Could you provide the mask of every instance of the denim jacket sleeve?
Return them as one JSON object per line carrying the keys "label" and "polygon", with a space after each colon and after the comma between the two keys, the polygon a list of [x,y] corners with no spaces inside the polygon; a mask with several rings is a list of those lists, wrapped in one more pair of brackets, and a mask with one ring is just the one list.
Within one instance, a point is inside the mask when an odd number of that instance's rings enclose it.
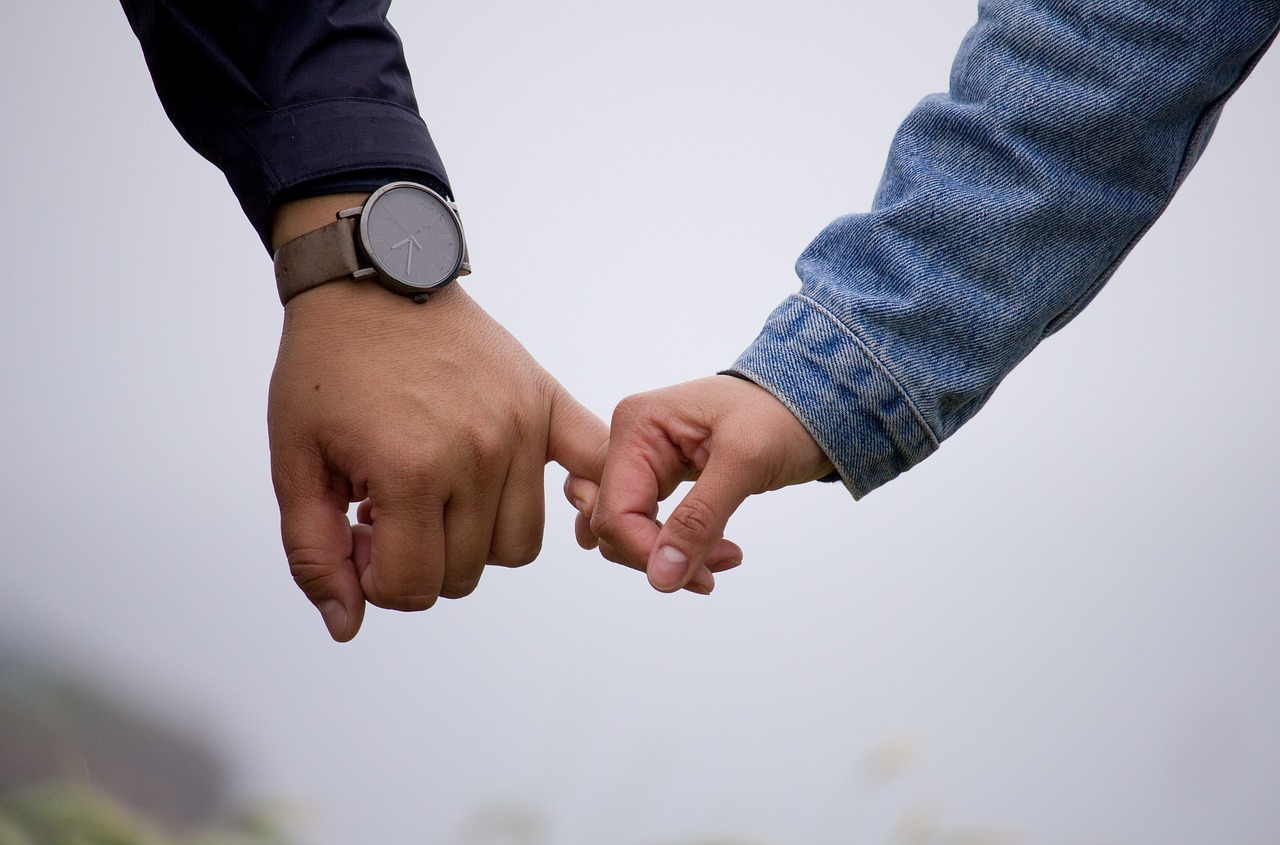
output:
{"label": "denim jacket sleeve", "polygon": [[202,0],[122,0],[122,5],[142,48],[162,103],[174,125],[189,144],[222,170],[263,243],[268,245],[271,209],[284,199],[334,191],[372,189],[394,178],[409,177],[449,194],[447,176],[417,106],[399,38],[385,18],[391,0],[235,0],[213,3]]}
{"label": "denim jacket sleeve", "polygon": [[1010,369],[1087,304],[1165,207],[1203,150],[1223,105],[1273,40],[1280,20],[1280,0],[982,0],[977,23],[964,40],[953,67],[949,93],[926,98],[908,116],[892,144],[871,212],[839,218],[818,235],[797,262],[802,289],[782,303],[731,369],[771,391],[797,415],[828,454],[848,489],[858,498],[920,462],[978,411]]}

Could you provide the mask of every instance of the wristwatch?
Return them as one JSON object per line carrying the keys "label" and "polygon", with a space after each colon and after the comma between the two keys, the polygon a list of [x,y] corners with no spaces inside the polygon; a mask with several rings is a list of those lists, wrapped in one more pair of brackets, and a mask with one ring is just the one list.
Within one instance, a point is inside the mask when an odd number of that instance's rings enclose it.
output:
{"label": "wristwatch", "polygon": [[371,279],[393,292],[425,303],[430,293],[471,272],[464,234],[456,205],[422,184],[401,181],[389,183],[373,192],[361,207],[341,210],[333,223],[298,237],[282,246],[273,257],[281,304],[316,286],[341,279]]}

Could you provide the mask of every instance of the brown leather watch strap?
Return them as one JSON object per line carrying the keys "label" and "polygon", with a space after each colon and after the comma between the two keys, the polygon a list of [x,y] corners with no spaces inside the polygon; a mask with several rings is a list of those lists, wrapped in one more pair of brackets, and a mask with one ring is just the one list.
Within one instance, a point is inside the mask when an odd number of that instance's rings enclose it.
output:
{"label": "brown leather watch strap", "polygon": [[336,221],[299,237],[285,244],[275,253],[274,264],[278,291],[283,305],[295,296],[316,286],[342,278],[348,278],[361,268],[354,237],[355,217],[347,217]]}

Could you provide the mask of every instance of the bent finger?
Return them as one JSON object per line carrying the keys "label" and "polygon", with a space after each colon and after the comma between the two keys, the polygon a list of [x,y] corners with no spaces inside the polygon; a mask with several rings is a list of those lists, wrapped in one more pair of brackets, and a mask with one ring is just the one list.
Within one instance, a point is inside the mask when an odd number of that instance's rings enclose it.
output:
{"label": "bent finger", "polygon": [[423,610],[432,606],[439,596],[445,573],[444,503],[435,497],[390,495],[386,504],[371,495],[370,520],[372,531],[369,566],[360,574],[361,586],[367,601],[383,608],[405,611]]}
{"label": "bent finger", "polygon": [[291,573],[298,586],[319,611],[330,635],[335,641],[346,642],[354,637],[362,624],[365,600],[354,560],[355,545],[342,498],[325,492],[319,495],[295,493],[279,495],[281,514],[281,534]]}
{"label": "bent finger", "polygon": [[469,595],[477,586],[489,557],[494,529],[494,522],[498,507],[496,491],[490,496],[487,491],[469,490],[457,492],[447,503],[444,512],[444,569],[438,594],[443,598],[456,599]]}
{"label": "bent finger", "polygon": [[532,562],[540,554],[545,521],[545,492],[544,488],[545,464],[540,454],[524,452],[517,456],[511,465],[499,496],[492,532],[492,538],[487,550],[487,563],[515,568]]}
{"label": "bent finger", "polygon": [[650,581],[657,590],[669,591],[684,586],[699,569],[705,566],[721,541],[728,520],[751,492],[744,484],[740,476],[728,463],[713,456],[689,492],[671,513],[655,539],[646,567]]}
{"label": "bent finger", "polygon": [[595,508],[599,487],[595,482],[570,474],[566,479],[564,490],[566,498],[576,510],[574,529],[576,541],[581,548],[588,550],[596,548],[598,544],[598,539],[591,529],[590,524],[592,514]]}

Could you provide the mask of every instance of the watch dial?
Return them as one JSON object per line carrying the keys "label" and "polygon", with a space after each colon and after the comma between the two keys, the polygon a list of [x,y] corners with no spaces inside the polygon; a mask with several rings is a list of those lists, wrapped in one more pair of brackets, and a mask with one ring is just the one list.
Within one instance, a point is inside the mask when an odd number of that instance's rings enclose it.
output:
{"label": "watch dial", "polygon": [[379,271],[383,275],[412,288],[430,289],[451,280],[458,270],[462,256],[462,237],[454,215],[435,194],[413,186],[399,186],[388,189],[375,198],[365,209],[362,224],[366,250]]}

